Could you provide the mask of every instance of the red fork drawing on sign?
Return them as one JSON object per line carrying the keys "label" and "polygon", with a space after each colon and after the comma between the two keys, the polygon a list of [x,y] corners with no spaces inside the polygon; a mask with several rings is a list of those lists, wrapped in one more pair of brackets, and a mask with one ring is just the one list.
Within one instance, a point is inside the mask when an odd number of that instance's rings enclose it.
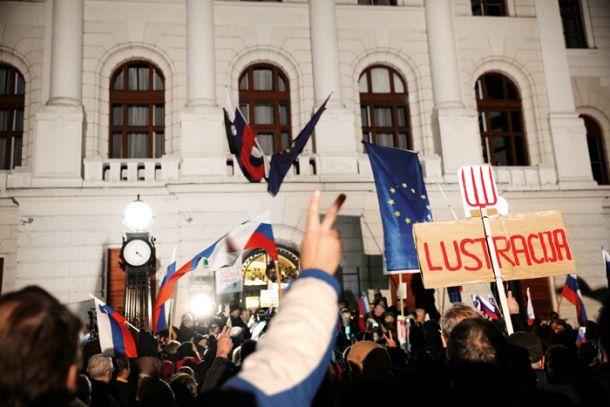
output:
{"label": "red fork drawing on sign", "polygon": [[492,166],[467,166],[460,169],[459,179],[465,210],[468,214],[470,210],[493,207],[498,203],[498,197],[493,174]]}

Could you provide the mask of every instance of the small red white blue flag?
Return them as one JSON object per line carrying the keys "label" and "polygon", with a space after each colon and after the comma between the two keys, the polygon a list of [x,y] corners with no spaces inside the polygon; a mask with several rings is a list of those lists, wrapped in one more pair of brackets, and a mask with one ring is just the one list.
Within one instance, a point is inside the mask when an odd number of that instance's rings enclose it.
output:
{"label": "small red white blue flag", "polygon": [[568,274],[567,278],[562,290],[562,297],[571,303],[576,306],[577,312],[577,318],[580,325],[585,325],[588,320],[584,304],[578,282],[577,275],[575,274]]}
{"label": "small red white blue flag", "polygon": [[487,317],[491,319],[496,320],[498,319],[498,315],[497,308],[495,305],[495,301],[492,301],[494,297],[490,297],[489,301],[480,296],[478,296],[478,300],[480,304],[481,310]]}
{"label": "small red white blue flag", "polygon": [[530,289],[528,286],[526,290],[527,302],[527,322],[529,326],[533,326],[535,321],[535,316],[534,312],[533,305],[530,293]]}
{"label": "small red white blue flag", "polygon": [[95,302],[95,306],[97,315],[97,321],[100,345],[102,352],[112,349],[115,357],[138,358],[137,351],[134,339],[128,328],[126,319],[112,308],[96,297],[92,296]]}

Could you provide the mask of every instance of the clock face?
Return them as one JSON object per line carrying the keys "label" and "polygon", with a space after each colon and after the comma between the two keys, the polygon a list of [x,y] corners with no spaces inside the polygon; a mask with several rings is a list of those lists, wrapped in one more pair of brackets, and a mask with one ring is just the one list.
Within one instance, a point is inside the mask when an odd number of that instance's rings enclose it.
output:
{"label": "clock face", "polygon": [[151,247],[146,241],[139,239],[135,239],[130,241],[124,246],[123,253],[123,257],[126,262],[127,263],[132,266],[141,266],[145,264],[150,260],[151,254]]}

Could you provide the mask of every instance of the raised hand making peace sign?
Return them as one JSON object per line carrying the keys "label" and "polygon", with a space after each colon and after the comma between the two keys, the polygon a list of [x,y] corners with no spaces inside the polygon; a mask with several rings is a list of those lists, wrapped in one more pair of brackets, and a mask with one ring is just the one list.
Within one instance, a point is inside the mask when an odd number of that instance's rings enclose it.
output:
{"label": "raised hand making peace sign", "polygon": [[340,262],[341,256],[341,244],[338,231],[332,228],[341,207],[346,198],[344,194],[339,195],[326,214],[322,222],[320,222],[320,191],[315,191],[312,197],[308,211],[308,216],[306,229],[301,249],[301,270],[314,269],[320,269],[332,275],[335,274]]}

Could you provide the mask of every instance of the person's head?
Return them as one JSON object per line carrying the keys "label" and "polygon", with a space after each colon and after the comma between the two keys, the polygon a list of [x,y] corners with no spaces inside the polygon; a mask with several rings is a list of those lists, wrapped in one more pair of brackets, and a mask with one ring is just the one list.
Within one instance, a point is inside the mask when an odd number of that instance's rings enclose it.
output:
{"label": "person's head", "polygon": [[210,335],[217,335],[220,331],[219,325],[215,323],[212,323],[210,326],[209,333],[210,331]]}
{"label": "person's head", "polygon": [[178,348],[176,353],[178,361],[186,357],[193,357],[197,356],[197,353],[195,345],[191,342],[189,341],[181,344]]}
{"label": "person's head", "polygon": [[419,308],[418,307],[415,311],[415,322],[419,324],[423,324],[425,321],[426,313],[425,309]]}
{"label": "person's head", "polygon": [[241,318],[243,322],[248,323],[249,319],[250,321],[251,313],[249,309],[244,309],[241,313],[240,318]]}
{"label": "person's head", "polygon": [[20,290],[0,296],[0,371],[0,399],[10,405],[20,406],[28,404],[48,394],[64,391],[75,392],[77,385],[79,358],[79,335],[82,325],[79,319],[56,299],[40,287],[30,286]]}
{"label": "person's head", "polygon": [[194,324],[194,320],[193,315],[189,312],[182,314],[181,322],[181,326],[188,328],[192,328]]}
{"label": "person's head", "polygon": [[109,383],[112,377],[112,373],[114,369],[113,363],[111,357],[103,354],[97,354],[90,357],[87,364],[87,374],[91,379],[103,382]]}
{"label": "person's head", "polygon": [[451,365],[456,366],[473,364],[496,365],[500,365],[505,362],[506,350],[506,342],[502,334],[496,326],[491,322],[481,318],[472,318],[464,320],[455,326],[451,332],[448,342],[447,353],[448,358]]}
{"label": "person's head", "polygon": [[129,359],[125,357],[116,357],[114,363],[117,377],[122,377],[120,378],[126,379],[129,377],[130,371],[130,366]]}
{"label": "person's head", "polygon": [[353,317],[351,312],[348,308],[344,308],[342,309],[341,310],[341,319],[344,326],[345,326],[349,325],[352,320],[352,316]]}
{"label": "person's head", "polygon": [[516,332],[507,337],[507,342],[511,345],[525,349],[528,353],[531,365],[532,368],[536,370],[544,370],[544,357],[542,343],[540,339],[536,334],[529,332]]}
{"label": "person's head", "polygon": [[239,318],[242,312],[240,306],[237,304],[232,304],[230,308],[230,316],[233,318]]}
{"label": "person's head", "polygon": [[454,327],[465,319],[474,318],[481,318],[480,314],[475,309],[470,306],[460,302],[456,302],[443,313],[440,321],[442,337],[444,346],[446,346],[446,343]]}
{"label": "person's head", "polygon": [[197,393],[197,384],[195,380],[191,375],[184,373],[177,373],[169,379],[168,383],[174,394],[175,400],[176,405],[180,406],[192,400],[196,397]]}
{"label": "person's head", "polygon": [[389,312],[389,311],[384,313],[384,323],[386,326],[395,325],[396,320],[396,316],[394,312]]}
{"label": "person's head", "polygon": [[194,378],[195,378],[195,373],[194,369],[189,366],[181,366],[178,370],[177,368],[176,374],[180,373],[183,374],[187,374]]}
{"label": "person's head", "polygon": [[141,380],[138,390],[138,394],[137,397],[140,407],[161,407],[172,406],[174,403],[174,395],[172,390],[168,384],[164,381],[153,377],[146,377]]}
{"label": "person's head", "polygon": [[180,342],[173,340],[167,344],[165,348],[165,352],[169,355],[172,355],[176,353],[181,344],[180,343]]}
{"label": "person's head", "polygon": [[560,344],[554,344],[547,349],[546,354],[546,368],[549,375],[564,377],[570,376],[572,374],[572,370],[575,366],[575,357],[574,352],[564,345]]}
{"label": "person's head", "polygon": [[385,307],[382,301],[380,301],[376,303],[373,309],[373,313],[375,317],[382,317],[385,311]]}
{"label": "person's head", "polygon": [[371,381],[378,381],[391,379],[391,370],[392,366],[390,358],[385,349],[380,345],[371,341],[361,341],[354,344],[351,348],[347,357],[347,361],[353,376],[354,380]]}
{"label": "person's head", "polygon": [[240,360],[242,364],[248,356],[255,352],[257,346],[257,342],[255,340],[249,339],[245,341],[244,341],[242,345],[241,344]]}

